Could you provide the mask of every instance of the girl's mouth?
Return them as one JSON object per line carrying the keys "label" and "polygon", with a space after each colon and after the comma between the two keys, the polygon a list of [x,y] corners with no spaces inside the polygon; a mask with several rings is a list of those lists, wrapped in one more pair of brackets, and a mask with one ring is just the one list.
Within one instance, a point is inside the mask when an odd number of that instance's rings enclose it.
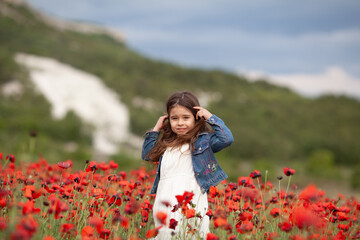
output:
{"label": "girl's mouth", "polygon": [[182,132],[183,132],[187,129],[185,128],[177,128],[177,131]]}

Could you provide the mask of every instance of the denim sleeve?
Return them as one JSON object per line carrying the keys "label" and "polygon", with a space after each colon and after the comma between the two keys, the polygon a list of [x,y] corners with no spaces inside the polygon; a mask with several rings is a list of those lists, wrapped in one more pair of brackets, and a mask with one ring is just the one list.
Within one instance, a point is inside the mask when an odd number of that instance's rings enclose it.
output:
{"label": "denim sleeve", "polygon": [[215,132],[211,134],[210,139],[210,145],[214,153],[219,151],[226,147],[230,146],[233,142],[234,141],[233,136],[230,130],[220,118],[215,115],[213,115],[206,121],[210,124],[214,131]]}
{"label": "denim sleeve", "polygon": [[157,131],[147,131],[149,132],[145,133],[145,137],[142,148],[142,159],[146,161],[149,161],[150,159],[146,157],[149,152],[153,149],[156,143],[159,136],[159,132]]}

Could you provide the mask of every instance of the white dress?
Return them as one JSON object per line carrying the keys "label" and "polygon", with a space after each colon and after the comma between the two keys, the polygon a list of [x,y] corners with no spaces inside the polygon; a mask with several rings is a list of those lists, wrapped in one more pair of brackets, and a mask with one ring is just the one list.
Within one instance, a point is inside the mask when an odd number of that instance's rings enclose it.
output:
{"label": "white dress", "polygon": [[[159,227],[161,223],[156,217],[157,212],[160,211],[167,213],[166,225],[159,229],[159,233],[156,239],[198,239],[199,236],[206,239],[206,235],[209,231],[209,218],[206,214],[208,209],[208,203],[207,194],[201,192],[201,189],[195,177],[192,162],[191,154],[189,148],[189,143],[179,148],[168,148],[165,152],[162,159],[160,173],[160,179],[157,190],[156,198],[153,207],[153,214],[155,222],[155,227]],[[185,190],[186,191],[195,193],[191,202],[196,205],[195,210],[196,214],[200,214],[201,218],[195,217],[188,219],[181,213],[181,209],[179,209],[175,212],[172,212],[173,206],[177,204],[176,195],[183,195]],[[172,218],[179,222],[174,230],[169,228],[169,223]],[[197,230],[196,235],[186,234],[191,229],[186,226],[189,224]],[[170,203],[170,206],[165,206],[165,202]]]}

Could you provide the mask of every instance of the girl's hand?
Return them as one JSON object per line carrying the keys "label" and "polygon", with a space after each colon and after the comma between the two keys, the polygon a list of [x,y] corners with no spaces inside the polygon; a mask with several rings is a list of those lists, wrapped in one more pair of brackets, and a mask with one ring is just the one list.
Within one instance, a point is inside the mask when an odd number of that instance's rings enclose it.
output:
{"label": "girl's hand", "polygon": [[160,117],[157,122],[152,131],[159,131],[163,128],[164,124],[164,122],[168,117],[168,115],[164,115]]}
{"label": "girl's hand", "polygon": [[192,108],[199,110],[198,111],[196,115],[196,119],[205,118],[203,119],[208,120],[212,115],[212,113],[211,113],[207,110],[206,109],[199,106],[196,106]]}

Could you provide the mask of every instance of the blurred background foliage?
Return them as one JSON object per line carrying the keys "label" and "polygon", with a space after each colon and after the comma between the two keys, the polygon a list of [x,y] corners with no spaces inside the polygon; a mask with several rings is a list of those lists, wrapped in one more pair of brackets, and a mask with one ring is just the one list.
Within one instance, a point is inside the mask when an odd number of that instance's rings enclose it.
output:
{"label": "blurred background foliage", "polygon": [[[129,48],[124,42],[120,42],[104,34],[85,34],[73,31],[60,30],[48,25],[32,10],[25,5],[6,5],[15,13],[12,17],[2,14],[0,18],[0,86],[15,79],[23,84],[24,90],[22,96],[10,97],[0,94],[0,152],[18,154],[24,159],[32,159],[40,154],[53,163],[71,158],[77,167],[82,167],[86,160],[94,157],[91,147],[91,127],[83,125],[79,118],[71,111],[64,119],[58,120],[51,118],[51,107],[44,97],[37,92],[29,80],[28,72],[14,61],[14,54],[21,52],[53,58],[95,75],[102,79],[106,85],[121,95],[121,101],[127,105],[130,115],[131,132],[141,136],[154,125],[157,119],[165,110],[160,107],[149,109],[134,103],[134,98],[150,99],[161,106],[172,92],[186,89],[198,94],[205,93],[217,95],[216,100],[210,102],[207,108],[224,120],[232,131],[235,139],[234,145],[218,155],[221,164],[233,180],[246,170],[253,168],[277,172],[273,176],[280,173],[278,168],[286,165],[297,166],[311,176],[331,179],[342,174],[337,166],[345,166],[353,168],[352,177],[345,176],[355,187],[359,187],[360,157],[360,101],[349,97],[327,95],[312,99],[303,97],[285,88],[272,85],[264,81],[250,82],[245,78],[220,69],[209,70],[179,66],[168,62],[151,59]],[[123,152],[110,157],[126,169],[138,166],[140,157],[129,156]],[[37,137],[30,137],[29,132],[37,132]],[[35,148],[31,145],[32,139],[36,140]],[[248,168],[241,164],[246,162],[250,164]]]}

